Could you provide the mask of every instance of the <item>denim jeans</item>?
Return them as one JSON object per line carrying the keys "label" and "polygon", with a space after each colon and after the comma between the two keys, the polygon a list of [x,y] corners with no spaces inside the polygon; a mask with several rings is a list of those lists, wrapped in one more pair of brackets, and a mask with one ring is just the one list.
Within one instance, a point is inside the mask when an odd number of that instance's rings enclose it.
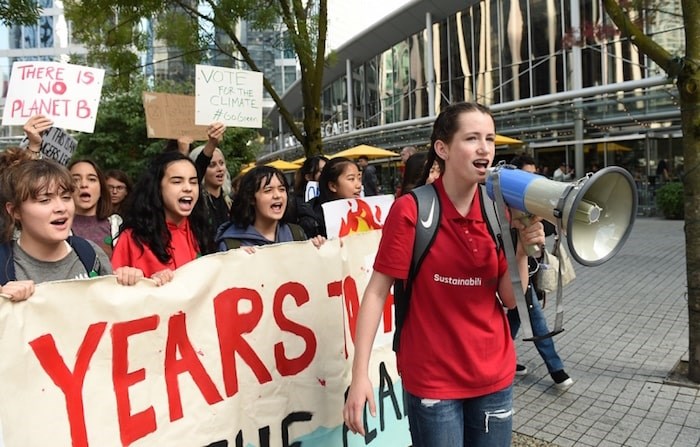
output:
{"label": "denim jeans", "polygon": [[473,398],[452,400],[423,399],[406,392],[406,404],[413,447],[457,447],[461,446],[478,447],[507,447],[511,445],[512,431],[512,385],[502,390],[488,395]]}
{"label": "denim jeans", "polygon": [[[535,346],[544,362],[549,372],[550,373],[564,369],[563,363],[556,351],[552,337],[534,341]],[[535,291],[530,284],[526,293],[532,293],[532,308],[529,309],[529,316],[531,323],[532,332],[534,336],[542,336],[550,333],[546,319],[538,299]],[[507,312],[512,338],[516,337],[521,323],[517,308]]]}

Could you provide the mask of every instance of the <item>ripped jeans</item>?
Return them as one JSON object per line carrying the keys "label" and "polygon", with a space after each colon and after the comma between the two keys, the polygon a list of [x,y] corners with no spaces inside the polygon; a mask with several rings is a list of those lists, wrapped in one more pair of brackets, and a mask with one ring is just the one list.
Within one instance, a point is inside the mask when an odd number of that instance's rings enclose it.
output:
{"label": "ripped jeans", "polygon": [[476,398],[453,400],[422,399],[406,392],[406,402],[413,447],[454,447],[458,446],[481,447],[507,447],[511,445],[512,431],[512,385],[500,391]]}

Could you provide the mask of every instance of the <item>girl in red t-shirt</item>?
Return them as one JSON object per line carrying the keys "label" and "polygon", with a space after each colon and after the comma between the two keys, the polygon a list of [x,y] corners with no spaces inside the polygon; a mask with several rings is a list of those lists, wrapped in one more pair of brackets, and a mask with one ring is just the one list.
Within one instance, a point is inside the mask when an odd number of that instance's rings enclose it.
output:
{"label": "girl in red t-shirt", "polygon": [[[515,370],[515,353],[504,308],[514,308],[516,303],[503,251],[497,252],[481,211],[478,184],[484,182],[495,153],[495,123],[487,107],[472,103],[457,103],[445,108],[435,121],[423,177],[427,179],[435,160],[440,166],[442,175],[434,184],[441,203],[440,221],[435,240],[414,278],[408,312],[401,333],[398,366],[406,396],[406,408],[414,447],[493,446],[510,446],[512,426],[512,386]],[[368,373],[369,358],[387,295],[395,279],[406,280],[409,271],[418,216],[416,203],[410,194],[396,199],[387,217],[371,278],[366,288],[357,320],[352,380],[343,413],[346,424],[352,432],[364,434],[363,408],[368,401],[370,413],[375,416],[374,391]],[[527,227],[516,221],[512,225],[519,230],[518,266],[523,284],[527,284],[527,256],[523,246],[544,243],[544,232],[538,218]]]}

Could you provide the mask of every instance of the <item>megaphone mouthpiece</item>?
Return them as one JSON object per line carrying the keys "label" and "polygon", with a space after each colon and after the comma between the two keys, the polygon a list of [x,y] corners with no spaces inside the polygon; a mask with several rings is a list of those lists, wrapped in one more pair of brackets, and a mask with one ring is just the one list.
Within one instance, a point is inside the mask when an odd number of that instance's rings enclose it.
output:
{"label": "megaphone mouthpiece", "polygon": [[602,213],[602,208],[595,203],[586,200],[582,200],[575,212],[575,217],[576,221],[582,222],[588,224],[592,224],[598,222]]}

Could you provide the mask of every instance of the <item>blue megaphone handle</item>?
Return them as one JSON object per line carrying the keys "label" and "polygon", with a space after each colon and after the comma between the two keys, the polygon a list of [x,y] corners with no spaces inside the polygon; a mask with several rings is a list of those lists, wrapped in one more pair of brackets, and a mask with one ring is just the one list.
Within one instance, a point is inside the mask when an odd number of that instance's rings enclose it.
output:
{"label": "blue megaphone handle", "polygon": [[[526,172],[509,165],[505,165],[494,168],[502,172],[507,169],[508,175],[499,175],[499,181],[500,187],[505,203],[510,207],[524,212],[528,212],[524,201],[528,187],[534,180],[541,179],[538,175]],[[495,195],[493,189],[493,185],[492,176],[488,175],[486,181],[486,185],[487,193],[492,200],[495,200]]]}

